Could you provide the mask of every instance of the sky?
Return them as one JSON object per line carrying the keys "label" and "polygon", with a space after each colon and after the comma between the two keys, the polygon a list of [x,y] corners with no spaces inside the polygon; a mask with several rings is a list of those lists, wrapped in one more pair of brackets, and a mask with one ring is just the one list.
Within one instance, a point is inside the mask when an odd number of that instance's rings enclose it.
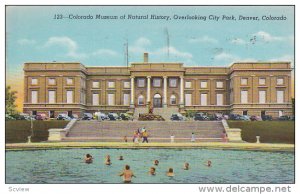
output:
{"label": "sky", "polygon": [[[287,61],[294,62],[294,8],[290,6],[159,6],[39,6],[7,6],[6,11],[6,75],[7,85],[11,85],[13,89],[18,91],[18,97],[17,104],[20,111],[22,107],[23,97],[23,62],[80,62],[87,66],[126,66],[125,53],[127,42],[129,62],[142,62],[143,52],[149,52],[149,62],[182,62],[186,66],[228,66],[235,62],[252,61]],[[68,19],[69,15],[78,16],[93,16],[93,19]],[[239,16],[258,17],[259,21],[239,20]],[[95,19],[96,15],[107,16],[117,16],[119,19]],[[284,18],[286,20],[263,20],[262,16]],[[169,20],[163,19],[149,19],[151,15],[160,16],[169,16]],[[129,16],[148,16],[148,19],[129,19]],[[176,17],[192,17],[196,16],[202,19],[176,19]],[[62,19],[54,19],[55,14],[67,17]],[[225,20],[223,16],[229,19],[233,16],[236,20]],[[120,18],[125,15],[125,19]]]}

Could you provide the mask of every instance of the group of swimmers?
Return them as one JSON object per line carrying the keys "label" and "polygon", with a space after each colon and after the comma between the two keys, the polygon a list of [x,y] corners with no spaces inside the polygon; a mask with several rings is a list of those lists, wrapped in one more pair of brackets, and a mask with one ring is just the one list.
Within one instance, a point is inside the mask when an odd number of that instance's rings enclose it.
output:
{"label": "group of swimmers", "polygon": [[[125,165],[125,167],[123,171],[118,175],[120,176],[124,177],[123,178],[124,183],[131,183],[131,181],[132,177],[136,177],[130,169],[130,167],[129,165]],[[90,154],[86,154],[85,159],[84,159],[86,163],[91,163],[93,162],[93,158]],[[167,172],[166,171],[166,176],[171,177],[175,176],[173,168],[169,168]],[[105,160],[105,164],[107,165],[112,165],[110,155],[106,155]],[[156,168],[154,167],[150,167],[149,174],[150,175],[156,175]],[[190,168],[190,166],[188,162],[185,162],[183,168],[183,170],[189,170]],[[208,160],[206,165],[207,167],[211,167],[212,166],[212,162],[209,160]],[[157,166],[159,165],[159,161],[158,160],[154,160],[154,165]],[[123,156],[119,156],[118,160],[124,160]]]}

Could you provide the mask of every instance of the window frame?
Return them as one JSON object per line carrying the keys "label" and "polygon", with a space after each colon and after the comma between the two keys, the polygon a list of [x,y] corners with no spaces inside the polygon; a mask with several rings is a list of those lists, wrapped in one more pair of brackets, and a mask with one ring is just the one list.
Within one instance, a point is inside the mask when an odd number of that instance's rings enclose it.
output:
{"label": "window frame", "polygon": [[[162,79],[160,78],[153,78],[152,86],[156,88],[158,88],[162,87]],[[155,81],[159,81],[159,86],[155,85]]]}
{"label": "window frame", "polygon": [[[178,86],[178,78],[169,78],[169,87],[172,88],[177,88]],[[171,84],[173,79],[174,82],[175,80],[175,84],[173,85]]]}
{"label": "window frame", "polygon": [[[206,80],[201,80],[200,83],[200,88],[203,89],[207,89],[208,87],[208,81]],[[206,83],[206,87],[202,87],[202,83]]]}
{"label": "window frame", "polygon": [[[145,88],[146,86],[146,79],[144,78],[137,78],[137,87],[140,88]],[[143,81],[143,86],[140,85],[140,81]]]}

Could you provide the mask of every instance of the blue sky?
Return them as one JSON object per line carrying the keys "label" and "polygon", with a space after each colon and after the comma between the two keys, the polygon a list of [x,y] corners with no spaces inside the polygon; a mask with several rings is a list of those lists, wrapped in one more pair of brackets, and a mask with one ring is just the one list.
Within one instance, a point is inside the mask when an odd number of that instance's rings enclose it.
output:
{"label": "blue sky", "polygon": [[[17,75],[22,69],[22,63],[27,62],[64,61],[78,61],[88,66],[125,66],[124,53],[124,45],[127,38],[129,46],[129,62],[135,62],[142,61],[142,52],[149,52],[149,60],[153,62],[182,62],[190,66],[227,66],[236,61],[293,61],[294,49],[294,16],[293,7],[271,6],[257,7],[253,6],[247,7],[233,6],[235,7],[224,6],[164,7],[93,7],[89,6],[79,7],[62,6],[54,7],[22,6],[24,7],[7,7],[6,14],[6,50],[7,72],[9,77]],[[160,20],[71,20],[67,19],[59,20],[53,19],[54,14],[62,14],[66,17],[70,14],[87,15],[115,15],[119,16],[124,14],[141,15],[153,14],[172,16],[170,21]],[[226,21],[219,19],[219,21],[207,20],[176,20],[172,18],[174,14],[182,16],[191,15],[207,16],[212,15],[220,16],[224,15],[240,17],[238,15],[249,16],[285,16],[288,20],[282,21],[239,21]],[[169,47],[167,47],[167,30],[169,35]]]}

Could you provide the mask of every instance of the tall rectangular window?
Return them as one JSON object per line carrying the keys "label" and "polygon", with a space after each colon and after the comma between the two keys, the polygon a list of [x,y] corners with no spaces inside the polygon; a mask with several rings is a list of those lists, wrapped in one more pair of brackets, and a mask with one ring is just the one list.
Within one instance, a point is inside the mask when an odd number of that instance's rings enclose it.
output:
{"label": "tall rectangular window", "polygon": [[124,88],[130,88],[130,82],[126,81],[124,83]]}
{"label": "tall rectangular window", "polygon": [[123,104],[125,105],[129,105],[130,103],[130,94],[124,94],[123,97]]}
{"label": "tall rectangular window", "polygon": [[259,85],[265,85],[266,83],[266,79],[264,78],[259,78]]}
{"label": "tall rectangular window", "polygon": [[73,103],[73,91],[72,90],[68,90],[67,93],[67,103]]}
{"label": "tall rectangular window", "polygon": [[192,104],[192,94],[185,94],[185,106],[191,106]]}
{"label": "tall rectangular window", "polygon": [[115,105],[115,94],[108,94],[108,105],[111,106]]}
{"label": "tall rectangular window", "polygon": [[67,85],[73,85],[73,78],[67,78]]}
{"label": "tall rectangular window", "polygon": [[35,104],[38,103],[38,91],[31,91],[31,103]]}
{"label": "tall rectangular window", "polygon": [[279,110],[278,115],[280,117],[284,115],[282,110]]}
{"label": "tall rectangular window", "polygon": [[284,91],[280,90],[278,90],[277,93],[277,103],[284,103]]}
{"label": "tall rectangular window", "polygon": [[48,93],[48,97],[49,103],[55,103],[56,101],[56,91],[52,90],[49,90]]}
{"label": "tall rectangular window", "polygon": [[169,78],[169,87],[177,87],[177,78]]}
{"label": "tall rectangular window", "polygon": [[92,96],[92,105],[99,105],[99,94],[97,93],[93,93]]}
{"label": "tall rectangular window", "polygon": [[93,81],[92,84],[92,88],[99,88],[99,81]]}
{"label": "tall rectangular window", "polygon": [[259,91],[259,103],[263,104],[266,103],[266,91]]}
{"label": "tall rectangular window", "polygon": [[216,88],[223,88],[223,82],[221,81],[217,81],[216,84]]}
{"label": "tall rectangular window", "polygon": [[113,81],[108,81],[108,88],[115,88],[115,82]]}
{"label": "tall rectangular window", "polygon": [[49,78],[48,80],[48,84],[51,85],[55,85],[56,83],[56,82],[55,78]]}
{"label": "tall rectangular window", "polygon": [[36,78],[31,78],[31,85],[37,85],[38,83],[38,79]]}
{"label": "tall rectangular window", "polygon": [[217,94],[216,97],[216,104],[219,105],[223,105],[223,94]]}
{"label": "tall rectangular window", "polygon": [[207,81],[201,81],[200,83],[200,87],[203,88],[207,88]]}
{"label": "tall rectangular window", "polygon": [[207,94],[205,93],[203,93],[199,96],[201,96],[200,99],[200,104],[203,106],[207,106]]}
{"label": "tall rectangular window", "polygon": [[248,85],[248,79],[246,78],[241,78],[241,85]]}
{"label": "tall rectangular window", "polygon": [[248,91],[246,90],[242,90],[241,93],[241,103],[248,103]]}
{"label": "tall rectangular window", "polygon": [[284,83],[284,79],[282,78],[277,78],[277,85],[283,85]]}

